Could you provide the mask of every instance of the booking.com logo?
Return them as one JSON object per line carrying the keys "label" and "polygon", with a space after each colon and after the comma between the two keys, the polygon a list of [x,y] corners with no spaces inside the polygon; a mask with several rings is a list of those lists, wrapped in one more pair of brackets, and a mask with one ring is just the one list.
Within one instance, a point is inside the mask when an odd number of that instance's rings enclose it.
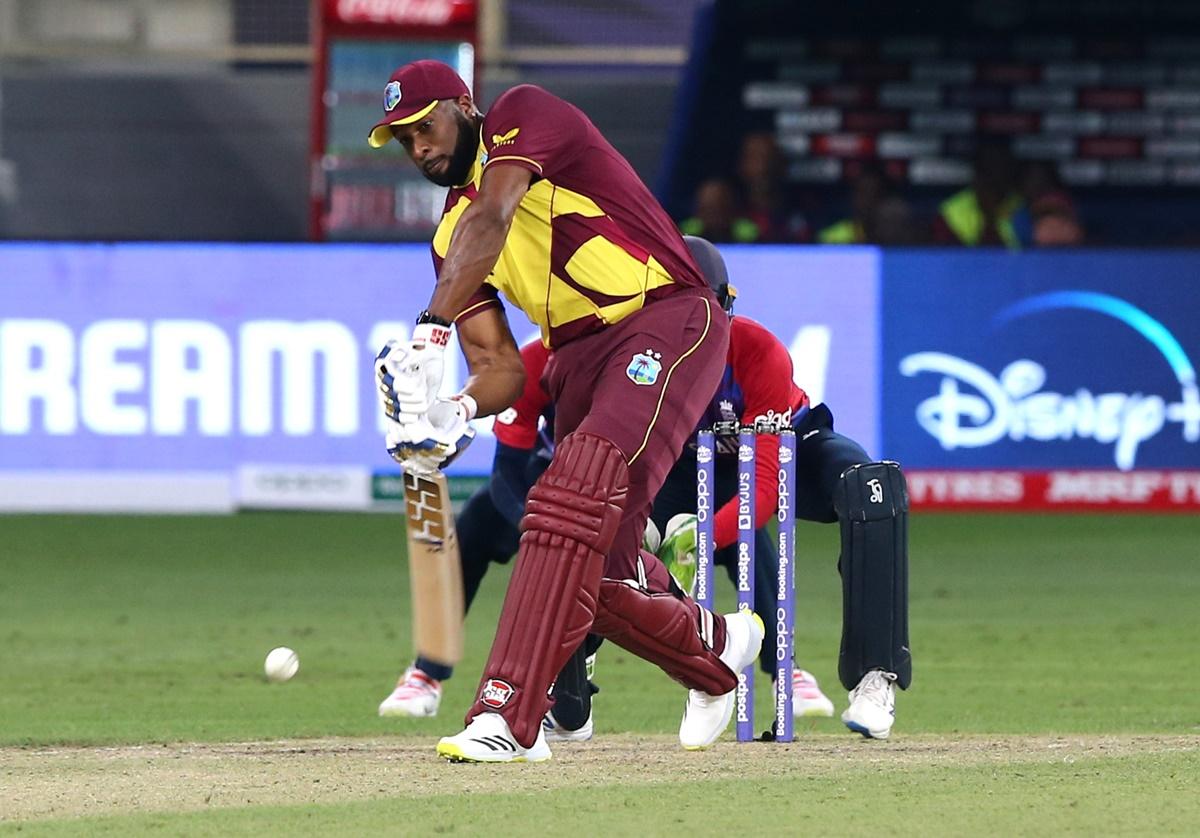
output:
{"label": "booking.com logo", "polygon": [[919,403],[916,413],[919,424],[947,450],[988,446],[1006,438],[1016,441],[1027,439],[1046,442],[1085,438],[1114,446],[1115,464],[1124,471],[1135,467],[1138,445],[1160,433],[1168,422],[1180,425],[1183,439],[1191,444],[1200,440],[1200,397],[1195,369],[1177,338],[1160,322],[1127,301],[1105,294],[1087,291],[1057,291],[1034,296],[1008,306],[993,318],[994,328],[1020,318],[1062,309],[1083,309],[1106,315],[1132,328],[1158,350],[1174,374],[1181,390],[1177,401],[1155,394],[1115,392],[1096,394],[1082,387],[1069,394],[1041,390],[1047,378],[1045,367],[1031,359],[1019,359],[1007,365],[997,377],[981,367],[958,357],[936,352],[918,352],[901,359],[900,372],[907,377],[927,372],[943,375],[937,394]]}

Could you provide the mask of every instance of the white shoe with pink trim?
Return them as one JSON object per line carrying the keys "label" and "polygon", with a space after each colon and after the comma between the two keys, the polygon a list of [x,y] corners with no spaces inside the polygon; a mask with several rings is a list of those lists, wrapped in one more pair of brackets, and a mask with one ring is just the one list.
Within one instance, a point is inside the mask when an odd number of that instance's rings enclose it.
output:
{"label": "white shoe with pink trim", "polygon": [[393,692],[379,705],[378,712],[381,717],[432,717],[437,715],[442,693],[441,683],[415,667],[409,667],[400,678]]}
{"label": "white shoe with pink trim", "polygon": [[831,700],[822,692],[816,679],[811,673],[798,668],[793,671],[793,718],[812,717],[832,717],[834,713],[834,706]]}

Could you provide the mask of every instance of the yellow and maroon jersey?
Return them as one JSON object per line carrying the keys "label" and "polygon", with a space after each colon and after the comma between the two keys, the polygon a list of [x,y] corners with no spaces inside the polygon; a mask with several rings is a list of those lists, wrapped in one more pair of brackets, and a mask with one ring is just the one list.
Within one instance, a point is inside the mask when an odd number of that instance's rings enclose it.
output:
{"label": "yellow and maroon jersey", "polygon": [[554,347],[619,321],[648,303],[686,287],[707,286],[673,222],[629,165],[578,108],[534,85],[519,85],[500,96],[484,118],[479,156],[468,184],[450,189],[433,244],[435,269],[440,272],[455,225],[476,194],[484,170],[493,165],[517,165],[535,176],[518,208],[500,258],[482,288],[459,315],[460,321],[498,303],[496,295],[499,291],[539,326],[544,345]]}

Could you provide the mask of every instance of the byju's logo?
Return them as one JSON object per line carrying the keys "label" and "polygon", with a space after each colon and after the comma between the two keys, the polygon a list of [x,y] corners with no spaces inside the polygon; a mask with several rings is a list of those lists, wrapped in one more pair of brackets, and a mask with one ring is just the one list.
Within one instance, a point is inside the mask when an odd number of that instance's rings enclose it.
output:
{"label": "byju's logo", "polygon": [[1046,441],[1086,438],[1114,446],[1114,461],[1122,471],[1135,467],[1138,445],[1160,433],[1168,423],[1180,425],[1183,440],[1192,444],[1200,440],[1200,397],[1195,369],[1178,340],[1164,325],[1125,300],[1097,292],[1058,291],[1027,298],[1000,311],[993,320],[995,327],[1032,314],[1065,309],[1089,310],[1108,316],[1134,329],[1162,354],[1179,384],[1178,398],[1140,392],[1095,394],[1082,387],[1069,394],[1041,390],[1047,378],[1045,366],[1027,358],[1011,362],[995,377],[987,370],[964,359],[939,352],[917,352],[900,360],[900,373],[909,377],[928,372],[942,375],[938,393],[917,405],[917,420],[946,450],[988,446],[1004,439]]}

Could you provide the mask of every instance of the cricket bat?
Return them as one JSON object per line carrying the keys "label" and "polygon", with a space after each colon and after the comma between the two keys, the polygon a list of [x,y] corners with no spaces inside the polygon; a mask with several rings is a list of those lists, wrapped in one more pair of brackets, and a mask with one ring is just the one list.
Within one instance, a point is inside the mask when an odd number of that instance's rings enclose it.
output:
{"label": "cricket bat", "polygon": [[418,654],[436,662],[451,665],[459,663],[463,652],[463,591],[461,563],[447,480],[442,472],[416,473],[407,470],[404,474],[407,538],[415,649]]}

